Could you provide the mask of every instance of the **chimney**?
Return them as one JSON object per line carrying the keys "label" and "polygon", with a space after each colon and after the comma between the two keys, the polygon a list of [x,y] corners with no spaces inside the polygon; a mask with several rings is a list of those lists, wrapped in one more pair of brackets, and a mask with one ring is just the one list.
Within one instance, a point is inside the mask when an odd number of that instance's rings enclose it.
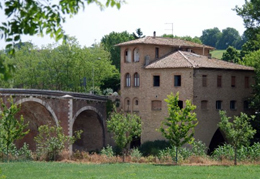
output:
{"label": "chimney", "polygon": [[156,31],[153,32],[153,37],[156,38]]}

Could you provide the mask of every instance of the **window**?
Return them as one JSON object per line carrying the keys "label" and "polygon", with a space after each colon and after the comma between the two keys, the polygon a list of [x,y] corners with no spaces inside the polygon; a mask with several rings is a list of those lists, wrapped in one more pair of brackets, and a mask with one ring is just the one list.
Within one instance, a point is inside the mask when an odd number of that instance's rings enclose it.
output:
{"label": "window", "polygon": [[152,102],[152,110],[161,110],[162,106],[162,104],[160,100],[155,100],[153,101]]}
{"label": "window", "polygon": [[222,101],[218,101],[220,100],[216,101],[216,109],[221,110],[222,108]]}
{"label": "window", "polygon": [[201,109],[206,110],[208,108],[207,105],[208,101],[204,100],[202,101],[201,102]]}
{"label": "window", "polygon": [[245,76],[245,88],[249,88],[249,77],[247,76]]}
{"label": "window", "polygon": [[231,102],[230,100],[230,108],[231,110],[235,110],[236,108],[236,101],[232,100]]}
{"label": "window", "polygon": [[130,110],[130,99],[129,98],[125,98],[124,103],[124,111],[129,112]]}
{"label": "window", "polygon": [[136,48],[134,50],[134,62],[139,62],[140,59],[139,54],[139,50],[140,49]]}
{"label": "window", "polygon": [[231,76],[231,87],[235,87],[236,85],[236,77],[235,76]]}
{"label": "window", "polygon": [[202,75],[202,85],[203,87],[207,87],[207,75]]}
{"label": "window", "polygon": [[175,75],[174,78],[174,86],[181,86],[181,75]]}
{"label": "window", "polygon": [[222,87],[222,76],[218,75],[217,78],[217,87]]}
{"label": "window", "polygon": [[132,108],[133,106],[132,111],[135,112],[139,112],[139,102],[138,98],[134,98],[133,100],[133,104]]}
{"label": "window", "polygon": [[134,85],[135,87],[139,87],[140,85],[140,80],[139,75],[140,74],[136,73],[134,75]]}
{"label": "window", "polygon": [[159,58],[159,48],[157,46],[155,49],[155,58]]}
{"label": "window", "polygon": [[183,107],[183,101],[178,101],[178,105],[181,110]]}
{"label": "window", "polygon": [[160,86],[160,76],[153,76],[153,86],[157,87]]}
{"label": "window", "polygon": [[135,105],[138,106],[138,100],[135,100]]}
{"label": "window", "polygon": [[130,63],[131,61],[131,51],[128,49],[126,49],[125,52],[125,62]]}
{"label": "window", "polygon": [[126,87],[130,87],[131,85],[131,78],[129,73],[127,73],[125,77],[125,85]]}
{"label": "window", "polygon": [[249,108],[249,103],[246,99],[244,102],[243,108],[244,106],[244,110],[248,110]]}

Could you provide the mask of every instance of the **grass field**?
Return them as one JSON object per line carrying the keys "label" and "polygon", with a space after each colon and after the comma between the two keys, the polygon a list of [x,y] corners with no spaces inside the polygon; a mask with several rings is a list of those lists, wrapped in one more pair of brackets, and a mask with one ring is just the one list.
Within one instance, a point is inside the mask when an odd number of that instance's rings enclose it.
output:
{"label": "grass field", "polygon": [[214,58],[221,59],[223,54],[226,50],[215,50],[211,52],[212,57]]}
{"label": "grass field", "polygon": [[232,166],[167,166],[163,165],[143,164],[131,164],[127,163],[123,164],[89,164],[73,163],[43,162],[16,162],[12,163],[0,163],[0,167],[2,170],[2,175],[5,175],[7,179],[75,179],[81,179],[86,178],[95,179],[104,178],[102,179],[113,178],[121,179],[130,178],[128,179],[140,178],[144,179],[148,178],[153,179],[153,178],[160,179],[170,179],[174,178],[179,179],[223,179],[240,179],[244,178],[248,179],[253,178],[260,178],[260,167],[256,165]]}

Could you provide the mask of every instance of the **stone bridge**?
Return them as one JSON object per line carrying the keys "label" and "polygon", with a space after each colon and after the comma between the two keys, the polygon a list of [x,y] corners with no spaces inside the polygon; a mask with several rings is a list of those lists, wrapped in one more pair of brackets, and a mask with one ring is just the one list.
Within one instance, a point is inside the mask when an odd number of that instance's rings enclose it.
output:
{"label": "stone bridge", "polygon": [[0,95],[4,103],[9,104],[8,99],[12,96],[14,103],[21,106],[21,110],[17,116],[23,115],[25,121],[29,121],[30,132],[26,135],[24,139],[17,141],[18,148],[22,146],[24,142],[29,144],[30,149],[35,150],[36,146],[33,139],[38,133],[38,127],[45,124],[62,126],[66,135],[72,136],[75,130],[83,130],[80,140],[76,141],[73,145],[71,149],[76,150],[83,150],[88,151],[99,150],[108,143],[108,134],[106,128],[106,120],[107,116],[106,111],[106,103],[109,98],[106,97],[88,94],[59,91],[43,90],[21,89],[6,89],[0,88]]}

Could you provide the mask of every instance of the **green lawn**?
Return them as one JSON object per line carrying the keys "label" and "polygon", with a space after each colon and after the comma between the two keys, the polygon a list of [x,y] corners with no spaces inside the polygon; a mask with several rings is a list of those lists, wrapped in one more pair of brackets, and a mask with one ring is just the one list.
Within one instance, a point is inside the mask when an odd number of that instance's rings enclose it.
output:
{"label": "green lawn", "polygon": [[223,54],[226,50],[215,50],[211,52],[210,52],[213,58],[221,59]]}
{"label": "green lawn", "polygon": [[45,179],[49,178],[56,179],[78,179],[89,178],[94,179],[101,178],[105,179],[110,178],[124,179],[127,178],[131,179],[138,178],[146,179],[147,178],[165,179],[169,178],[170,179],[174,178],[179,179],[202,179],[206,178],[215,179],[220,179],[260,178],[260,167],[256,165],[244,166],[168,166],[148,164],[88,164],[72,163],[42,162],[15,162],[13,163],[0,163],[0,168],[2,169],[2,173],[9,179]]}

